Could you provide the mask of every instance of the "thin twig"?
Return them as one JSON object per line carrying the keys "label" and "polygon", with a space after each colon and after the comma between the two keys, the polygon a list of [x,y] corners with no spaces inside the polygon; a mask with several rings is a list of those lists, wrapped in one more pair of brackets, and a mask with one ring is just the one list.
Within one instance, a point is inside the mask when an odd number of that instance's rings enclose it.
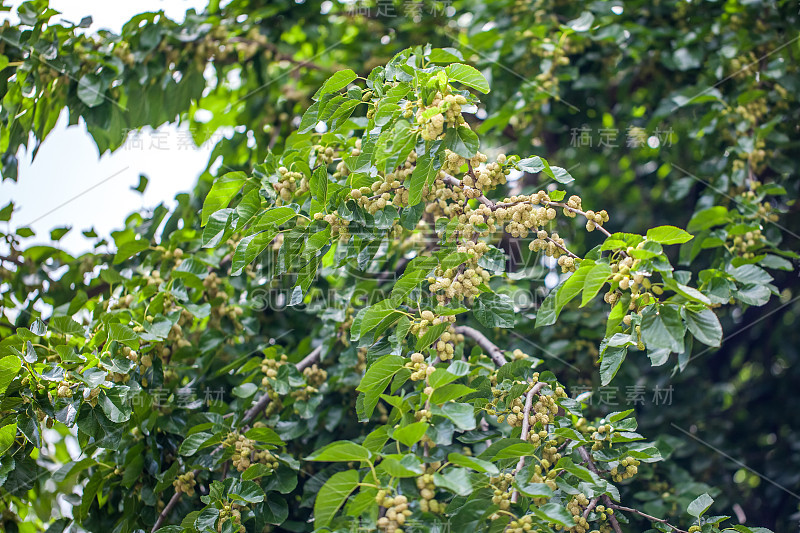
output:
{"label": "thin twig", "polygon": [[[569,206],[563,203],[559,202],[544,202],[544,205],[564,208],[565,209],[580,215],[586,216],[586,212]],[[612,234],[605,229],[605,228],[595,222],[595,228],[606,235],[608,237]],[[591,218],[592,222],[595,221]]]}
{"label": "thin twig", "polygon": [[619,510],[625,512],[630,512],[638,515],[644,518],[652,521],[661,523],[671,528],[675,531],[679,533],[689,533],[669,523],[667,520],[658,518],[645,513],[636,509],[615,504],[612,504],[611,507],[616,510]]}
{"label": "thin twig", "polygon": [[577,259],[580,257],[578,256],[556,241],[549,237],[547,237],[546,241],[552,242],[552,243],[563,251],[570,257]]}

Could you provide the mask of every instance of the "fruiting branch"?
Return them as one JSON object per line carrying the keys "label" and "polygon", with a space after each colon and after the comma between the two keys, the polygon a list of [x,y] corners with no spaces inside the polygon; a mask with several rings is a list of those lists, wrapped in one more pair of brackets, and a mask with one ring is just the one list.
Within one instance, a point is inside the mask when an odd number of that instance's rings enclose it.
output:
{"label": "fruiting branch", "polygon": [[[524,441],[528,440],[530,428],[530,412],[532,408],[533,401],[533,397],[540,392],[544,385],[544,382],[538,382],[528,391],[523,411],[523,419],[520,438]],[[511,474],[516,476],[524,466],[525,462],[525,456],[521,456],[516,466]],[[519,492],[515,489],[511,496],[511,503],[516,503],[519,497]]]}
{"label": "fruiting branch", "polygon": [[[577,448],[581,457],[587,464],[587,468],[598,476],[600,474],[593,461],[589,452],[582,446]],[[622,531],[618,521],[613,514],[609,514],[608,516],[610,524],[616,533],[622,533]],[[602,498],[607,507],[613,507],[613,503],[608,495],[603,495]]]}
{"label": "fruiting branch", "polygon": [[[245,414],[242,420],[243,427],[247,428],[266,407],[270,400],[269,395],[265,393]],[[165,507],[159,515],[151,531],[153,533],[159,528],[171,511],[179,501],[183,493],[176,491],[170,499]],[[322,346],[319,346],[309,353],[306,357],[296,364],[296,368],[301,372],[318,361],[322,351]],[[195,479],[200,474],[200,470],[193,470]],[[223,446],[219,445],[212,453],[213,454],[220,450]]]}
{"label": "fruiting branch", "polygon": [[[250,424],[266,407],[270,400],[269,395],[265,393],[245,414],[242,420],[243,424],[246,425]],[[296,367],[301,373],[304,369],[309,367],[319,359],[322,351],[322,346],[319,346],[311,352],[302,360],[296,364]]]}

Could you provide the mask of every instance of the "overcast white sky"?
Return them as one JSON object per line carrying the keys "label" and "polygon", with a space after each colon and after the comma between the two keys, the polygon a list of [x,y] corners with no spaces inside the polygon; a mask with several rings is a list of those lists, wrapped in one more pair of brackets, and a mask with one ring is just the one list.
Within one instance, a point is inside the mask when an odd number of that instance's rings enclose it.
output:
{"label": "overcast white sky", "polygon": [[[99,235],[108,236],[111,230],[122,228],[125,216],[143,207],[153,207],[162,201],[171,202],[177,192],[189,190],[208,161],[210,148],[186,147],[187,131],[179,131],[173,126],[161,128],[157,135],[144,131],[139,144],[129,142],[112,154],[107,153],[101,158],[84,125],[66,127],[66,116],[62,115],[61,119],[42,145],[33,163],[28,154],[21,153],[18,183],[5,180],[0,184],[0,208],[13,199],[16,206],[11,227],[31,226],[37,234],[29,243],[50,243],[49,230],[55,227],[72,226],[73,230],[59,242],[61,247],[72,253],[87,251],[88,245],[80,232],[93,226]],[[164,10],[168,17],[181,22],[187,9],[194,8],[201,11],[208,0],[139,0],[132,2],[101,0],[50,0],[51,7],[61,12],[60,17],[76,23],[89,14],[94,18],[89,31],[108,29],[118,33],[123,24],[134,15],[142,12]],[[138,185],[140,173],[147,175],[150,181],[143,196],[129,188]],[[12,14],[0,13],[0,22],[13,16],[20,1],[6,2],[2,5],[12,5]]]}

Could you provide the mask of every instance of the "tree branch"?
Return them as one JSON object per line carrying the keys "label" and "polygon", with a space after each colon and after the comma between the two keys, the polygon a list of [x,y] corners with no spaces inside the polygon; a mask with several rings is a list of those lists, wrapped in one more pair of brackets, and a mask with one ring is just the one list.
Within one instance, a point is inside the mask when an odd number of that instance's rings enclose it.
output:
{"label": "tree branch", "polygon": [[20,266],[24,266],[25,265],[24,261],[20,260],[18,257],[6,256],[0,256],[0,262],[8,262],[13,263]]}
{"label": "tree branch", "polygon": [[[265,392],[259,399],[245,414],[242,420],[243,425],[247,426],[265,409],[270,400],[269,395]],[[322,351],[322,346],[319,346],[310,353],[302,360],[296,364],[296,368],[301,372],[306,368],[311,366],[314,362],[318,361]]]}
{"label": "tree branch", "polygon": [[[599,472],[595,465],[589,452],[582,446],[578,447],[578,451],[582,459],[587,462],[587,468],[592,472],[599,475]],[[612,514],[608,514],[609,522],[616,533],[623,533],[616,517]],[[608,495],[603,495],[602,498],[607,507],[613,507],[614,505]]]}
{"label": "tree branch", "polygon": [[595,497],[589,503],[583,513],[583,518],[587,518],[591,511],[594,509],[598,502],[599,498]]}
{"label": "tree branch", "polygon": [[506,364],[506,360],[501,349],[492,342],[483,334],[479,331],[469,326],[456,326],[455,330],[457,334],[461,334],[474,340],[480,347],[484,349],[497,366],[500,367]]}
{"label": "tree branch", "polygon": [[[181,497],[181,492],[176,491],[173,495],[168,502],[165,507],[159,515],[151,531],[153,533],[157,531],[165,520],[167,516],[177,504]],[[199,470],[194,470],[195,477],[199,474]]]}
{"label": "tree branch", "polygon": [[309,353],[306,357],[296,364],[296,368],[302,373],[305,368],[311,367],[314,363],[318,362],[322,351],[322,344]]}
{"label": "tree branch", "polygon": [[[523,421],[520,439],[527,442],[530,429],[530,413],[532,406],[532,400],[534,395],[538,394],[545,384],[542,382],[537,382],[527,394],[523,411]],[[512,472],[512,475],[516,475],[524,466],[525,462],[525,456],[521,456],[516,466]],[[512,493],[510,501],[512,503],[516,503],[519,497],[519,492],[515,489]]]}

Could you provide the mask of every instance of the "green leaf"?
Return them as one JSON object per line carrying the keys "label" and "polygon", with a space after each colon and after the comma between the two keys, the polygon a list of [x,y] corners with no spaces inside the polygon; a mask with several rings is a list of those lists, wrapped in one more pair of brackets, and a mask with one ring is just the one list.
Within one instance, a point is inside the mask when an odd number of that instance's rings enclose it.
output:
{"label": "green leaf", "polygon": [[458,453],[450,453],[448,456],[448,461],[452,464],[472,469],[481,472],[487,473],[491,475],[497,475],[499,472],[498,468],[491,462]]}
{"label": "green leaf", "polygon": [[438,368],[428,377],[428,382],[431,387],[436,388],[441,387],[457,379],[460,377],[456,375],[449,372],[443,368]]}
{"label": "green leaf", "polygon": [[437,158],[426,153],[419,157],[410,179],[409,196],[409,206],[413,206],[417,204],[421,201],[424,186],[433,182],[433,180],[438,170],[435,166]]}
{"label": "green leaf", "polygon": [[573,515],[565,510],[561,505],[554,503],[549,503],[539,507],[533,506],[531,507],[530,512],[545,520],[556,524],[565,528],[574,526]]}
{"label": "green leaf", "polygon": [[576,32],[583,32],[587,31],[591,28],[595,18],[593,14],[588,11],[583,11],[579,17],[570,21],[566,23],[566,26]]}
{"label": "green leaf", "polygon": [[471,130],[465,126],[459,126],[454,128],[452,127],[447,128],[443,142],[444,147],[465,158],[470,158],[474,156],[480,145],[478,136]]}
{"label": "green leaf", "polygon": [[446,48],[436,48],[432,49],[428,57],[429,57],[430,61],[436,63],[452,63],[464,60],[462,54],[455,48],[448,47]]}
{"label": "green leaf", "polygon": [[684,230],[681,229],[674,226],[664,225],[648,230],[646,236],[648,240],[654,241],[659,243],[668,245],[673,244],[682,244],[690,240],[694,237]]}
{"label": "green leaf", "polygon": [[606,263],[597,263],[588,272],[585,278],[582,291],[582,299],[580,307],[587,305],[597,294],[606,282],[611,274],[612,273],[610,265]]}
{"label": "green leaf", "polygon": [[397,305],[402,303],[403,298],[419,285],[422,281],[426,279],[427,271],[421,270],[413,270],[409,271],[408,268],[397,281],[392,289],[390,300]]}
{"label": "green leaf", "polygon": [[551,178],[563,184],[571,184],[575,179],[564,169],[560,167],[551,167],[547,161],[547,160],[538,156],[533,156],[533,157],[520,160],[517,164],[519,169],[530,173],[536,173],[543,172]]}
{"label": "green leaf", "polygon": [[3,426],[0,430],[0,457],[4,454],[6,450],[8,450],[14,442],[16,435],[17,429],[17,425],[15,421],[14,423]]}
{"label": "green leaf", "polygon": [[722,327],[717,316],[712,310],[707,308],[700,311],[694,311],[683,308],[683,315],[689,330],[700,342],[710,346],[720,346],[722,340],[723,332]]}
{"label": "green leaf", "polygon": [[544,172],[556,181],[563,184],[570,184],[576,180],[572,177],[566,169],[556,166],[551,166],[549,173],[546,168]]}
{"label": "green leaf", "polygon": [[529,443],[525,442],[518,442],[503,448],[496,453],[492,459],[494,461],[501,459],[518,458],[524,456],[530,456],[536,454],[536,447]]}
{"label": "green leaf", "polygon": [[241,230],[255,215],[261,208],[262,198],[257,189],[254,189],[245,194],[240,203],[236,206],[235,211],[238,216],[238,220],[236,222],[236,231]]}
{"label": "green leaf", "polygon": [[358,461],[369,461],[373,455],[367,448],[349,441],[336,441],[312,453],[304,460],[311,461],[341,462]]}
{"label": "green leaf", "polygon": [[426,422],[416,422],[394,430],[392,438],[409,447],[411,447],[419,441],[427,431],[428,425]]}
{"label": "green leaf", "polygon": [[482,293],[475,301],[473,312],[476,319],[485,326],[491,328],[497,327],[506,328],[513,328],[515,324],[515,314],[512,302],[508,295],[490,292],[486,293]]}
{"label": "green leaf", "polygon": [[373,329],[381,323],[385,318],[391,314],[396,313],[395,305],[391,299],[383,300],[368,308],[362,317],[360,328],[360,333],[362,336],[367,332]]}
{"label": "green leaf", "polygon": [[239,242],[232,258],[231,271],[231,275],[235,276],[240,274],[246,266],[252,262],[274,239],[279,231],[272,229],[258,233],[246,237]]}
{"label": "green leaf", "polygon": [[469,431],[475,429],[476,425],[475,418],[474,409],[471,404],[450,402],[445,404],[440,407],[436,406],[432,406],[432,413],[436,415],[441,415],[453,422],[460,430]]}
{"label": "green leaf", "polygon": [[690,515],[698,518],[704,514],[713,503],[715,501],[706,493],[704,493],[691,502],[688,507],[687,511]]}
{"label": "green leaf", "polygon": [[603,355],[600,369],[601,385],[604,386],[611,382],[620,367],[626,356],[627,350],[627,346],[623,346],[619,347],[611,347],[607,348]]}
{"label": "green leaf", "polygon": [[426,332],[417,342],[414,348],[418,351],[421,351],[429,346],[440,337],[445,330],[449,328],[450,325],[447,321],[433,326],[430,326]]}
{"label": "green leaf", "polygon": [[556,304],[558,297],[558,293],[563,286],[565,282],[563,281],[549,292],[536,313],[536,317],[535,328],[538,328],[554,324],[560,311],[556,312]]}
{"label": "green leaf", "polygon": [[66,316],[53,316],[49,322],[52,330],[57,333],[71,335],[84,335],[84,327],[70,317]]}
{"label": "green leaf", "polygon": [[236,481],[230,488],[228,491],[228,496],[230,499],[243,501],[249,503],[258,503],[264,501],[266,497],[266,495],[261,487],[256,482],[245,480],[240,482]]}
{"label": "green leaf", "polygon": [[194,524],[198,531],[204,532],[209,531],[214,531],[217,520],[219,516],[219,510],[214,507],[207,507],[200,512],[200,513],[197,517]]}
{"label": "green leaf", "polygon": [[690,300],[702,303],[709,306],[711,303],[710,299],[700,291],[690,286],[677,283],[674,278],[665,278],[665,287],[670,289]]}
{"label": "green leaf", "polygon": [[313,130],[319,121],[319,112],[320,102],[317,101],[307,108],[303,115],[297,131],[298,133],[303,134]]}
{"label": "green leaf", "polygon": [[244,471],[241,476],[243,480],[252,480],[272,475],[273,471],[272,467],[261,463],[253,464]]}
{"label": "green leaf", "polygon": [[246,438],[260,442],[280,446],[285,444],[283,440],[279,436],[273,429],[265,427],[253,427],[244,434]]}
{"label": "green leaf", "polygon": [[78,80],[77,95],[80,100],[90,108],[96,107],[101,104],[106,98],[104,94],[105,90],[105,85],[101,77],[96,74],[85,74]]}
{"label": "green leaf", "polygon": [[323,95],[339,91],[358,78],[357,74],[352,69],[348,69],[339,71],[329,78],[317,92],[314,96],[314,100],[319,100]]}
{"label": "green leaf", "polygon": [[314,506],[314,520],[315,528],[323,528],[328,526],[339,509],[358,485],[360,479],[358,471],[354,470],[347,470],[349,471],[339,472],[330,477],[320,489],[318,493]]}
{"label": "green leaf", "polygon": [[433,404],[442,404],[449,401],[458,399],[475,391],[473,388],[460,384],[449,384],[435,390],[432,394],[430,399]]}
{"label": "green leaf", "polygon": [[22,366],[22,362],[16,355],[10,355],[0,359],[0,397],[3,396],[8,386],[16,376]]}
{"label": "green leaf", "polygon": [[490,92],[490,87],[488,82],[484,76],[478,70],[471,66],[459,63],[454,63],[446,67],[445,72],[447,73],[449,80],[459,82],[467,86],[475,89],[485,94]]}
{"label": "green leaf", "polygon": [[229,226],[233,216],[233,209],[225,208],[211,214],[203,231],[202,238],[202,246],[205,248],[212,248],[217,246],[227,237]]}
{"label": "green leaf", "polygon": [[468,471],[460,468],[449,468],[441,473],[434,473],[434,483],[437,487],[445,489],[461,496],[469,496],[472,492],[472,485]]}
{"label": "green leaf", "polygon": [[575,464],[570,457],[562,457],[557,463],[555,467],[557,469],[563,469],[583,481],[588,483],[592,483],[599,480],[589,471],[589,469],[581,465]]}
{"label": "green leaf", "polygon": [[[3,207],[0,211],[0,222],[6,222],[10,221],[12,214],[14,210],[14,205],[13,200]],[[4,58],[6,56],[0,56],[0,58]]]}
{"label": "green leaf", "polygon": [[203,205],[201,219],[201,225],[205,226],[210,216],[215,212],[228,206],[232,198],[241,188],[245,182],[247,177],[245,173],[240,171],[236,171],[227,173],[215,181],[211,189],[205,199]]}
{"label": "green leaf", "polygon": [[362,413],[362,417],[369,418],[378,402],[380,396],[394,376],[405,364],[405,358],[392,354],[388,354],[375,361],[367,370],[359,385],[356,390],[364,393],[364,408]]}
{"label": "green leaf", "polygon": [[654,305],[646,308],[642,315],[641,333],[644,344],[650,349],[667,349],[678,354],[683,351],[684,325],[677,310],[668,306],[657,307]]}
{"label": "green leaf", "polygon": [[539,156],[532,156],[534,157],[521,159],[517,164],[518,168],[523,171],[535,174],[540,172],[544,170],[548,166],[547,161]]}
{"label": "green leaf", "polygon": [[723,224],[728,221],[729,213],[726,207],[722,206],[716,206],[704,209],[694,214],[687,226],[687,231],[691,233],[695,233],[709,228],[714,226]]}
{"label": "green leaf", "polygon": [[325,165],[320,165],[312,174],[311,179],[309,184],[312,197],[319,201],[322,206],[327,205],[328,183],[328,173]]}
{"label": "green leaf", "polygon": [[132,329],[125,325],[117,323],[113,323],[108,326],[108,341],[116,341],[135,349],[139,348],[139,339],[138,334],[133,331]]}
{"label": "green leaf", "polygon": [[131,186],[130,189],[143,194],[148,184],[149,180],[146,175],[140,173],[139,178],[139,182],[137,186]]}
{"label": "green leaf", "polygon": [[56,228],[50,231],[50,236],[53,241],[58,241],[62,239],[70,230],[71,232],[71,227],[62,227],[60,228]]}
{"label": "green leaf", "polygon": [[593,261],[589,260],[584,260],[581,265],[562,285],[558,290],[555,299],[555,312],[556,318],[565,305],[575,297],[583,290],[588,273],[592,270],[595,265]]}
{"label": "green leaf", "polygon": [[113,261],[113,264],[118,264],[143,251],[149,248],[150,244],[146,239],[140,239],[136,240],[131,240],[119,245]]}
{"label": "green leaf", "polygon": [[379,468],[391,476],[401,478],[416,477],[423,473],[419,460],[415,456],[409,455],[404,455],[400,461],[394,457],[385,457],[380,464]]}
{"label": "green leaf", "polygon": [[195,433],[187,437],[181,444],[179,448],[178,453],[183,456],[193,456],[198,450],[202,448],[204,443],[213,437],[212,433],[203,432]]}
{"label": "green leaf", "polygon": [[548,498],[553,496],[553,492],[551,488],[543,483],[526,483],[517,485],[517,489],[524,495],[533,498]]}

